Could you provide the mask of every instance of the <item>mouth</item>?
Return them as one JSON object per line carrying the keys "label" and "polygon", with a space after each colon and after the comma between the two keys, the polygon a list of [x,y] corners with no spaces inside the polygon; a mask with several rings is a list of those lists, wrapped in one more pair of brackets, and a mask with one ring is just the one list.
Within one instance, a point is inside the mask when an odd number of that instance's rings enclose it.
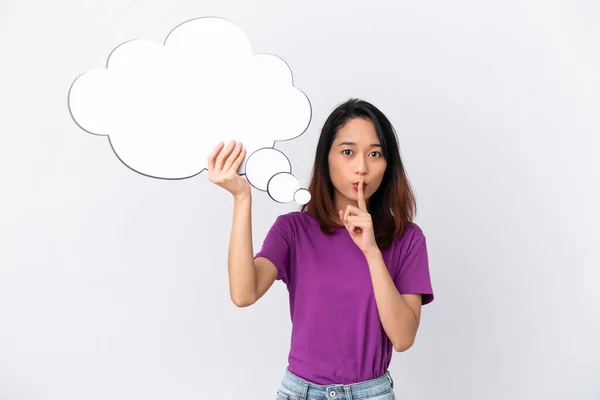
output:
{"label": "mouth", "polygon": [[[358,190],[359,182],[354,182],[353,185],[354,189],[357,190]],[[367,185],[368,184],[363,182],[363,190],[366,189]]]}

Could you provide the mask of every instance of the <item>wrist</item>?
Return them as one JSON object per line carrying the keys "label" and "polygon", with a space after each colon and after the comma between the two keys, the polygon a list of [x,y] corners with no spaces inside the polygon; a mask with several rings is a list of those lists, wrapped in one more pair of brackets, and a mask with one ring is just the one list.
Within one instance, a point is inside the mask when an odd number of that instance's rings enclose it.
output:
{"label": "wrist", "polygon": [[241,203],[250,202],[251,200],[251,193],[249,192],[245,192],[243,193],[239,193],[234,195],[233,198],[235,203]]}
{"label": "wrist", "polygon": [[367,258],[367,260],[381,256],[381,251],[378,246],[373,246],[375,247],[369,248],[363,251],[363,255]]}

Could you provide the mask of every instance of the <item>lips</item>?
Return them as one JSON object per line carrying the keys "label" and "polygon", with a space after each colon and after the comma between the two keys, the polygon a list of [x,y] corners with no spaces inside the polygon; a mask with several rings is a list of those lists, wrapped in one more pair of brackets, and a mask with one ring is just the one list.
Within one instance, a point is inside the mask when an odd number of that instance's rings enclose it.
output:
{"label": "lips", "polygon": [[[359,182],[355,182],[354,184],[353,182],[353,186],[356,190],[357,188],[358,190]],[[367,184],[363,182],[363,188],[364,190],[367,186]]]}

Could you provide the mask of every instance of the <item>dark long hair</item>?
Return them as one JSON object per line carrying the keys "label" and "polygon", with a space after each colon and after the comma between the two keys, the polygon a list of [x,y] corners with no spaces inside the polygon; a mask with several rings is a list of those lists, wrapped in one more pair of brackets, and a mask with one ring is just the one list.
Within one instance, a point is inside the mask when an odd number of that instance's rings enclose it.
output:
{"label": "dark long hair", "polygon": [[350,119],[359,118],[370,120],[373,124],[382,147],[382,153],[387,163],[386,169],[380,186],[374,194],[369,198],[369,212],[372,218],[376,242],[380,248],[385,248],[411,224],[416,213],[416,201],[408,181],[400,155],[396,132],[388,119],[378,108],[366,101],[352,98],[335,108],[324,123],[317,146],[312,175],[309,187],[311,198],[308,203],[302,206],[301,211],[308,211],[318,222],[323,233],[332,234],[334,228],[344,227],[338,220],[338,213],[334,205],[334,188],[329,174],[328,154],[337,133]]}

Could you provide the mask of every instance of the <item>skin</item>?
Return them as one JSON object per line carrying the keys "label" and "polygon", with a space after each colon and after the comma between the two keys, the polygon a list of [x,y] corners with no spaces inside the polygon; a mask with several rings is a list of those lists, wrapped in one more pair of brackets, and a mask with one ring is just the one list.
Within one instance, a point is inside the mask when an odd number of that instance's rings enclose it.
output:
{"label": "skin", "polygon": [[387,163],[382,153],[381,145],[376,133],[375,128],[371,121],[360,118],[355,118],[348,121],[337,133],[328,155],[330,176],[334,189],[334,203],[338,210],[345,210],[349,204],[358,208],[358,191],[354,188],[353,183],[362,180],[367,184],[364,188],[364,195],[368,208],[368,200],[381,184]]}
{"label": "skin", "polygon": [[[396,351],[404,351],[411,347],[414,343],[420,322],[421,308],[421,294],[400,294],[389,273],[375,240],[372,219],[368,211],[368,198],[380,187],[387,164],[381,153],[381,147],[374,126],[370,121],[362,119],[351,119],[339,130],[328,155],[331,180],[334,186],[334,202],[338,210],[338,216],[355,243],[363,253],[368,264],[379,314],[382,324]],[[359,181],[358,188],[353,187],[353,183]],[[363,187],[363,182],[367,182],[367,186]]]}
{"label": "skin", "polygon": [[[368,200],[381,184],[387,164],[381,153],[381,147],[373,125],[370,121],[362,119],[351,119],[338,131],[328,155],[330,175],[334,188],[334,201],[339,211],[338,216],[348,231],[354,242],[362,251],[368,264],[376,302],[383,328],[393,344],[395,351],[404,351],[411,347],[414,342],[420,321],[421,309],[421,294],[400,294],[389,273],[375,240],[371,216],[368,211]],[[234,195],[234,221],[230,245],[235,251],[230,251],[229,263],[230,281],[234,281],[233,287],[240,288],[236,293],[254,293],[257,280],[256,268],[252,260],[250,209],[250,186],[245,177],[238,175],[237,171],[246,153],[241,143],[230,142],[227,146],[220,142],[208,158],[209,179]],[[246,299],[243,295],[232,293],[232,298],[236,304],[252,305],[257,298]],[[352,183],[360,182],[356,189]]]}
{"label": "skin", "polygon": [[219,142],[207,158],[208,174],[208,179],[212,182],[228,191],[236,198],[244,196],[250,196],[251,186],[245,177],[237,173],[238,169],[246,155],[246,150],[243,146],[242,142],[232,140],[226,147],[224,142]]}

